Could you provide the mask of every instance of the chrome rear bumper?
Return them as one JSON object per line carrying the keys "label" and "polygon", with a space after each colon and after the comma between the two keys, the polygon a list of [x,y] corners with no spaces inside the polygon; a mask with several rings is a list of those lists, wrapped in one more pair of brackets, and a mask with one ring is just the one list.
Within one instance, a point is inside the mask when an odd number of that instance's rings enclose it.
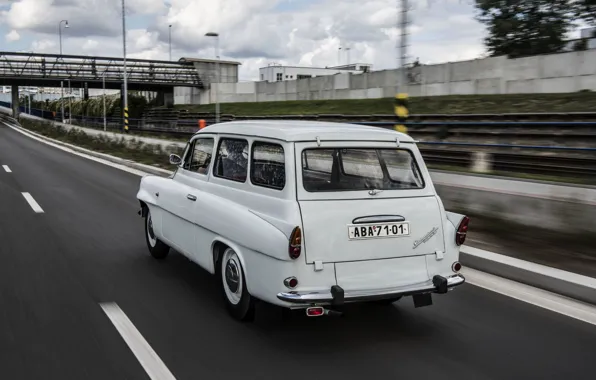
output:
{"label": "chrome rear bumper", "polygon": [[412,295],[423,293],[436,293],[443,294],[455,287],[464,283],[465,279],[462,275],[458,274],[448,277],[434,276],[432,280],[425,283],[405,287],[390,289],[353,291],[345,292],[341,287],[336,285],[331,287],[329,291],[315,292],[283,292],[277,294],[277,298],[282,301],[297,304],[313,304],[324,305],[328,304],[339,305],[345,303],[362,302],[394,298],[394,297]]}

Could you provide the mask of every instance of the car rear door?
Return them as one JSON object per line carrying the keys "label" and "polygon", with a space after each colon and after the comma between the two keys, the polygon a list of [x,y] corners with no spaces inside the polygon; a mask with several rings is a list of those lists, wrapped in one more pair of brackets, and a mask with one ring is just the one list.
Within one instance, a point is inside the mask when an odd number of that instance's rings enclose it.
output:
{"label": "car rear door", "polygon": [[398,148],[395,142],[324,142],[319,146],[314,143],[296,143],[297,195],[303,222],[303,241],[307,263],[318,261],[333,263],[388,259],[427,255],[444,250],[442,221],[439,203],[420,153],[414,144],[402,144]]}

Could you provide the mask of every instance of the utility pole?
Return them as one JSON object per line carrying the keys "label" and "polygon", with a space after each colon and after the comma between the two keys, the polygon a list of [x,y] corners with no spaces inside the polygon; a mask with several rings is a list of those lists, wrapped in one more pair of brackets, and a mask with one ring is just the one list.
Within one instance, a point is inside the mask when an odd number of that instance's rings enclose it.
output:
{"label": "utility pole", "polygon": [[107,129],[107,125],[106,108],[106,102],[105,83],[105,74],[106,76],[107,69],[105,69],[103,74],[102,77],[103,97],[103,117],[104,129],[104,133]]}
{"label": "utility pole", "polygon": [[[64,21],[65,25],[65,29],[69,27],[68,22],[68,20],[61,20],[59,24],[59,40],[60,52],[60,56],[62,56],[62,31],[61,33],[62,28],[62,24]],[[63,100],[64,94],[64,88],[63,81],[61,81],[61,118],[63,122],[64,120],[64,98]]]}
{"label": "utility pole", "polygon": [[170,23],[169,28],[169,59],[171,62],[172,58],[171,51],[172,47],[171,38],[171,30],[172,26]]}
{"label": "utility pole", "polygon": [[128,127],[128,100],[127,93],[128,89],[127,82],[127,72],[126,49],[126,34],[125,11],[125,0],[122,0],[122,18],[123,40],[123,102],[124,129],[124,133],[128,133],[129,128]]}
{"label": "utility pole", "polygon": [[215,122],[218,123],[220,122],[220,102],[219,98],[220,96],[219,92],[220,72],[220,67],[219,44],[219,33],[212,32],[208,32],[205,36],[210,37],[215,37],[215,48],[216,64],[215,62],[216,68],[216,93],[215,116]]}
{"label": "utility pole", "polygon": [[408,33],[408,26],[409,22],[408,18],[409,6],[409,0],[399,0],[401,3],[401,10],[399,24],[399,28],[401,31],[401,35],[399,51],[399,57],[400,59],[399,66],[401,69],[398,87],[398,92],[407,93],[407,86],[406,82],[407,78],[406,74]]}
{"label": "utility pole", "polygon": [[400,69],[396,95],[395,100],[394,111],[396,118],[395,130],[402,133],[407,133],[407,128],[406,123],[409,115],[408,104],[406,67],[407,55],[407,39],[408,17],[409,5],[408,0],[401,0],[401,16],[397,26],[401,31],[401,39],[399,49],[399,67]]}

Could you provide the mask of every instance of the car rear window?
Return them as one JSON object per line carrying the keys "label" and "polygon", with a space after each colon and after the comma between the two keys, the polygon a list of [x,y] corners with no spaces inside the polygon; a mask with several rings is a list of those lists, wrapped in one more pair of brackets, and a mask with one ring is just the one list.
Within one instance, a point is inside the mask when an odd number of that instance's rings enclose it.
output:
{"label": "car rear window", "polygon": [[376,189],[381,190],[421,189],[425,186],[421,173],[414,157],[410,151],[405,149],[387,148],[376,149],[372,148],[313,148],[302,151],[302,171],[303,185],[306,191],[312,192],[333,191],[351,191]]}
{"label": "car rear window", "polygon": [[255,141],[252,145],[251,180],[252,184],[278,190],[283,190],[286,182],[284,149],[281,145],[273,143]]}

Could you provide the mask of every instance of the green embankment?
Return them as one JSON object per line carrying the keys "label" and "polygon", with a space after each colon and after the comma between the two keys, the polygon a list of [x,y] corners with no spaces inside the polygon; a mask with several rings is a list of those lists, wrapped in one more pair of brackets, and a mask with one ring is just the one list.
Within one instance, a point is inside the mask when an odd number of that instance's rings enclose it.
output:
{"label": "green embankment", "polygon": [[145,164],[171,169],[169,162],[169,154],[174,153],[180,155],[183,153],[183,148],[170,147],[166,152],[162,149],[161,145],[153,144],[146,144],[139,140],[133,139],[128,141],[123,137],[116,139],[110,138],[104,135],[90,135],[78,129],[72,129],[68,130],[58,125],[54,125],[50,122],[44,122],[36,121],[20,118],[19,122],[23,128],[43,135],[50,138],[78,146],[84,148]]}
{"label": "green embankment", "polygon": [[[409,101],[410,114],[434,114],[509,113],[596,112],[596,92],[577,92],[561,94],[521,94],[499,95],[463,95],[424,97],[412,97]],[[325,100],[247,103],[221,103],[221,113],[245,116],[278,115],[333,114],[361,115],[380,114],[393,114],[393,98],[382,98],[380,99],[343,100]],[[103,99],[99,97],[84,101],[72,101],[73,114],[99,117],[103,116]],[[135,94],[129,94],[129,112],[132,119],[141,117],[143,110],[153,105],[144,98]],[[108,115],[119,113],[120,101],[118,94],[106,97],[106,106]],[[215,104],[208,105],[175,105],[179,109],[185,109],[191,112],[214,112]],[[60,100],[47,103],[34,101],[32,107],[59,112],[61,105]],[[68,109],[68,101],[64,100],[64,106]]]}
{"label": "green embankment", "polygon": [[[596,92],[577,92],[561,94],[521,94],[499,95],[463,95],[424,97],[412,97],[409,101],[410,114],[446,114],[525,113],[578,112],[596,112]],[[380,99],[343,100],[294,101],[280,102],[234,103],[221,103],[221,113],[226,114],[249,116],[274,115],[328,114],[366,115],[371,114],[393,114],[393,98],[382,98]],[[211,105],[176,105],[176,108],[189,110],[191,112],[214,112],[215,106]]]}

